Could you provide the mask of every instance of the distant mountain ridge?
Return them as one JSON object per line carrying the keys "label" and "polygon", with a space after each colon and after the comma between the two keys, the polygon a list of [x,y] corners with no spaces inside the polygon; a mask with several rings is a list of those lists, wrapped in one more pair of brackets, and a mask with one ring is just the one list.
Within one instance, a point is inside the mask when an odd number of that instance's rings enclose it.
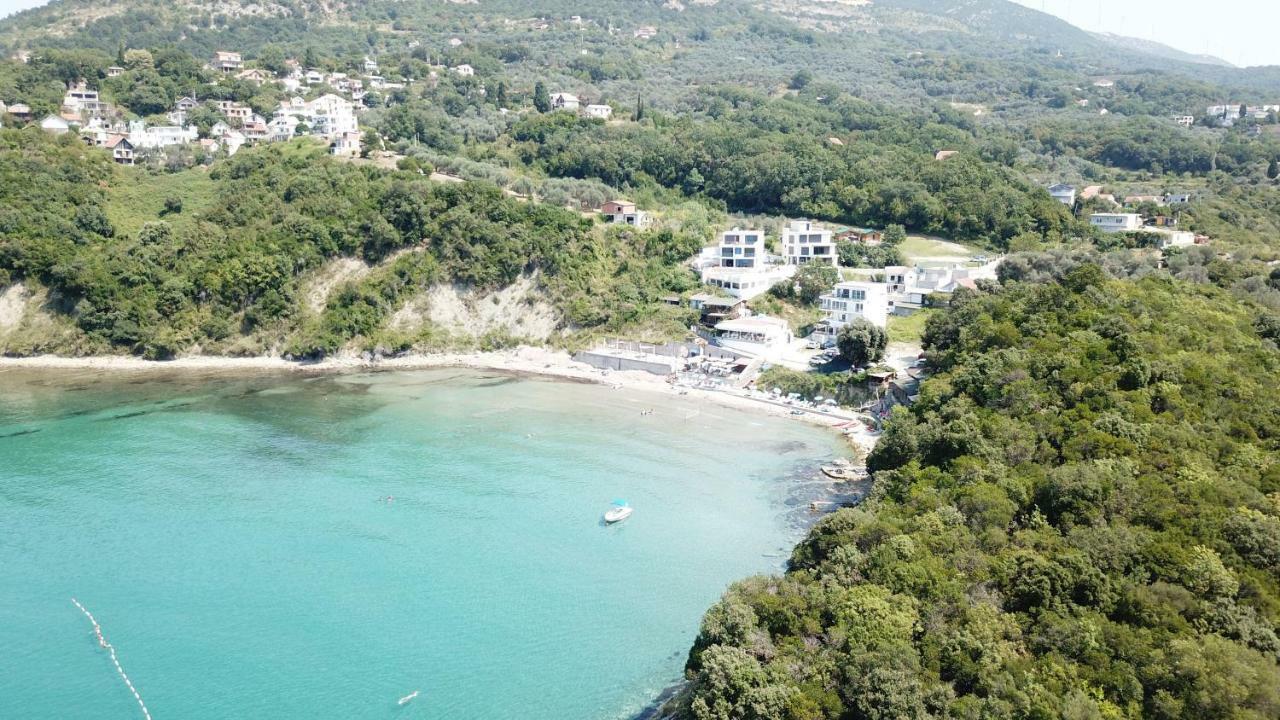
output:
{"label": "distant mountain ridge", "polygon": [[1240,69],[1237,65],[1216,56],[1205,54],[1194,54],[1154,41],[1107,33],[1094,33],[1094,36],[1105,42],[1118,47],[1134,49],[1149,55],[1183,62],[1215,66],[1236,69]]}

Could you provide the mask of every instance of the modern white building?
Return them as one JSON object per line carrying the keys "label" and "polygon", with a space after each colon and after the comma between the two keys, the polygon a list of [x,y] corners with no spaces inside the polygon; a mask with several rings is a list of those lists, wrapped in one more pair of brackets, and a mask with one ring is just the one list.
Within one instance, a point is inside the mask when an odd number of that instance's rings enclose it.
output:
{"label": "modern white building", "polygon": [[791,278],[795,274],[796,266],[776,265],[756,268],[715,266],[702,269],[702,280],[704,284],[717,288],[723,293],[740,299],[749,300],[766,292],[775,285]]}
{"label": "modern white building", "polygon": [[715,324],[715,345],[737,352],[755,357],[774,359],[779,358],[793,338],[789,324],[784,319],[760,315],[726,320]]}
{"label": "modern white building", "polygon": [[821,297],[821,308],[825,314],[825,327],[829,333],[833,335],[846,325],[858,318],[864,319],[880,327],[886,327],[889,313],[888,285],[886,283],[865,281],[843,281],[836,284],[831,293]]}
{"label": "modern white building", "polygon": [[789,222],[782,232],[782,247],[786,264],[798,266],[812,262],[824,262],[834,267],[838,265],[838,256],[835,244],[832,239],[832,231],[821,228],[807,220],[795,220]]}
{"label": "modern white building", "polygon": [[271,140],[287,140],[296,133],[298,125],[305,123],[310,135],[325,137],[331,141],[346,140],[360,136],[359,124],[352,102],[335,94],[329,93],[310,101],[295,97],[286,102],[282,102],[269,126]]}
{"label": "modern white building", "polygon": [[602,104],[587,104],[584,109],[584,114],[588,117],[596,119],[607,120],[611,118],[613,110],[611,106]]}
{"label": "modern white building", "polygon": [[767,263],[768,257],[764,230],[749,229],[745,230],[736,227],[722,233],[715,249],[715,265],[719,267],[750,268],[763,268]]}
{"label": "modern white building", "polygon": [[1048,189],[1049,193],[1053,199],[1068,206],[1074,206],[1076,198],[1076,187],[1065,184],[1055,184]]}
{"label": "modern white building", "polygon": [[1095,213],[1090,216],[1090,225],[1104,232],[1113,233],[1132,232],[1138,230],[1142,227],[1142,215],[1134,213]]}

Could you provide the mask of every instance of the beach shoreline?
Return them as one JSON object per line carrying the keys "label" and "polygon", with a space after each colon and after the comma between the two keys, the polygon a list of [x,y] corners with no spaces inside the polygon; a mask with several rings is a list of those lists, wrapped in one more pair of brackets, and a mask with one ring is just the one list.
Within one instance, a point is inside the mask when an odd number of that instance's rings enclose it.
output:
{"label": "beach shoreline", "polygon": [[100,356],[68,357],[48,355],[24,357],[0,357],[0,371],[11,369],[58,372],[131,373],[178,374],[186,376],[256,373],[330,374],[408,371],[448,368],[460,368],[599,385],[681,397],[827,427],[841,432],[861,461],[873,448],[878,436],[866,429],[858,414],[848,411],[816,411],[800,408],[803,414],[795,414],[797,408],[741,393],[695,388],[678,388],[660,376],[641,371],[604,371],[576,361],[567,352],[522,345],[508,350],[462,353],[414,354],[369,360],[358,356],[344,355],[313,362],[297,362],[269,356],[236,357],[216,356],[190,356],[161,361],[125,356]]}

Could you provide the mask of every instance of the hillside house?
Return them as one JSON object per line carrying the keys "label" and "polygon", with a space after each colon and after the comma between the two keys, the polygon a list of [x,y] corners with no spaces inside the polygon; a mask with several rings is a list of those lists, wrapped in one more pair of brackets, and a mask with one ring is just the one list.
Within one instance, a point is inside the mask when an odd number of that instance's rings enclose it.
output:
{"label": "hillside house", "polygon": [[106,141],[104,147],[111,151],[114,163],[125,165],[132,165],[135,163],[134,152],[134,147],[125,134],[112,134]]}
{"label": "hillside house", "polygon": [[267,71],[259,68],[250,68],[242,71],[236,74],[236,79],[253,83],[260,86],[275,79],[273,75]]}
{"label": "hillside house", "polygon": [[373,59],[366,56],[363,60],[363,71],[365,75],[376,75],[380,71],[378,63]]}
{"label": "hillside house", "polygon": [[836,284],[830,293],[822,296],[820,300],[825,317],[821,329],[823,333],[834,337],[839,330],[860,317],[880,327],[886,327],[889,313],[888,285],[886,283],[863,281],[844,281]]}
{"label": "hillside house", "polygon": [[476,74],[474,68],[468,64],[462,64],[452,68],[450,70],[461,77],[472,77]]}
{"label": "hillside house", "polygon": [[1142,227],[1142,216],[1135,213],[1094,213],[1089,218],[1090,224],[1103,232],[1112,233],[1132,232],[1138,230]]}
{"label": "hillside house", "polygon": [[763,268],[768,262],[765,235],[763,231],[751,229],[745,230],[736,227],[721,233],[718,244],[714,249],[714,265],[719,267],[740,268]]}
{"label": "hillside house", "polygon": [[567,93],[557,93],[551,96],[551,106],[554,110],[577,111],[579,107],[579,98],[575,95]]}
{"label": "hillside house", "polygon": [[807,220],[793,220],[782,230],[782,248],[786,264],[799,266],[811,262],[821,262],[838,267],[838,253],[830,230],[824,229]]}
{"label": "hillside house", "polygon": [[689,306],[700,313],[700,324],[712,326],[725,320],[733,319],[743,316],[746,308],[746,301],[739,298],[702,293],[691,296],[689,300]]}
{"label": "hillside house", "polygon": [[634,203],[623,200],[612,200],[603,204],[600,211],[602,215],[606,217],[608,222],[612,224],[622,224],[643,227],[648,226],[650,219],[647,212],[638,210]]}
{"label": "hillside house", "polygon": [[832,237],[837,246],[842,242],[852,242],[869,246],[873,246],[880,245],[883,241],[883,231],[870,229],[856,228],[851,228],[837,233]]}
{"label": "hillside house", "polygon": [[644,40],[649,40],[657,36],[658,30],[655,26],[640,26],[633,33],[633,38]]}
{"label": "hillside house", "polygon": [[238,72],[242,68],[243,62],[241,53],[228,51],[215,51],[213,59],[210,64],[211,68],[219,72],[228,73]]}
{"label": "hillside house", "polygon": [[113,78],[121,76],[124,72],[125,68],[118,66],[110,66],[106,68],[105,73],[106,77]]}
{"label": "hillside house", "polygon": [[959,154],[959,151],[953,150],[940,150],[935,153],[935,161],[944,161]]}
{"label": "hillside house", "polygon": [[1133,206],[1148,203],[1159,205],[1164,205],[1164,200],[1163,196],[1153,195],[1133,195],[1124,197],[1124,204],[1127,206]]}
{"label": "hillside house", "polygon": [[308,86],[312,86],[322,84],[326,81],[327,77],[324,72],[314,69],[310,69],[304,73],[302,79]]}
{"label": "hillside house", "polygon": [[1195,125],[1195,120],[1194,116],[1188,115],[1176,115],[1171,117],[1175,123],[1180,126],[1189,128]]}
{"label": "hillside house", "polygon": [[584,114],[588,117],[607,121],[612,117],[613,109],[610,105],[596,104],[588,104],[584,110]]}
{"label": "hillside house", "polygon": [[1076,198],[1076,189],[1073,185],[1061,184],[1052,185],[1048,190],[1053,199],[1068,206],[1074,206]]}
{"label": "hillside house", "polygon": [[340,157],[359,157],[361,150],[361,133],[357,131],[343,132],[333,138],[329,148],[330,154]]}
{"label": "hillside house", "polygon": [[52,134],[64,134],[70,130],[70,123],[65,119],[57,115],[51,114],[42,119],[40,123],[41,129]]}
{"label": "hillside house", "polygon": [[1191,202],[1193,198],[1191,193],[1180,192],[1182,193],[1172,193],[1166,194],[1163,198],[1163,203],[1167,205],[1186,204]]}
{"label": "hillside house", "polygon": [[1144,233],[1154,235],[1158,237],[1157,247],[1162,250],[1174,247],[1183,247],[1196,244],[1196,234],[1192,232],[1179,230],[1169,227],[1147,226],[1140,229]]}
{"label": "hillside house", "polygon": [[30,107],[24,103],[16,103],[7,107],[7,113],[20,120],[29,121],[32,117],[32,112]]}
{"label": "hillside house", "polygon": [[74,113],[82,113],[89,116],[98,116],[104,111],[106,104],[101,102],[98,91],[90,89],[81,81],[69,89],[63,97],[62,107]]}

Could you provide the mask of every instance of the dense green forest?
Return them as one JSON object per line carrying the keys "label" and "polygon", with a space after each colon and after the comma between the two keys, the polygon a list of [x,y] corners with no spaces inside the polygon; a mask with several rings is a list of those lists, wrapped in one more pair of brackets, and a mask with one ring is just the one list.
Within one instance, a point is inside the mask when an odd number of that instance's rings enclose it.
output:
{"label": "dense green forest", "polygon": [[[273,350],[299,357],[325,356],[352,339],[369,347],[389,342],[391,352],[418,342],[443,342],[449,338],[381,334],[386,319],[412,295],[438,283],[457,283],[476,289],[502,288],[523,275],[535,275],[569,328],[607,328],[668,319],[680,328],[688,319],[657,301],[662,295],[694,288],[696,277],[676,263],[701,248],[701,240],[666,230],[605,232],[575,212],[509,197],[490,184],[438,184],[416,174],[341,163],[326,157],[323,147],[300,142],[249,149],[210,170],[196,169],[166,179],[176,193],[155,216],[125,217],[136,230],[119,232],[109,217],[123,213],[112,191],[136,182],[143,169],[115,168],[103,151],[88,149],[73,136],[54,138],[32,128],[0,131],[0,285],[27,279],[55,292],[54,309],[72,318],[80,332],[69,346],[9,347],[8,352],[52,351],[77,353],[125,351],[162,359],[199,345],[207,352]],[[374,267],[369,275],[338,290],[318,316],[306,311],[301,295],[306,277],[330,259],[357,258]],[[207,206],[193,212],[181,188],[210,183]],[[256,342],[236,345],[247,336]]]}
{"label": "dense green forest", "polygon": [[1274,390],[1280,362],[1275,343],[1260,339],[1251,313],[1225,293],[1170,280],[1112,281],[1095,265],[1083,263],[1058,282],[1009,285],[991,294],[958,294],[950,310],[929,320],[925,346],[937,374],[924,384],[918,404],[896,412],[870,461],[877,482],[869,502],[823,519],[793,554],[788,575],[739,582],[708,614],[687,666],[693,684],[679,704],[690,718],[1269,718],[1280,714],[1280,462],[1280,398]]}

